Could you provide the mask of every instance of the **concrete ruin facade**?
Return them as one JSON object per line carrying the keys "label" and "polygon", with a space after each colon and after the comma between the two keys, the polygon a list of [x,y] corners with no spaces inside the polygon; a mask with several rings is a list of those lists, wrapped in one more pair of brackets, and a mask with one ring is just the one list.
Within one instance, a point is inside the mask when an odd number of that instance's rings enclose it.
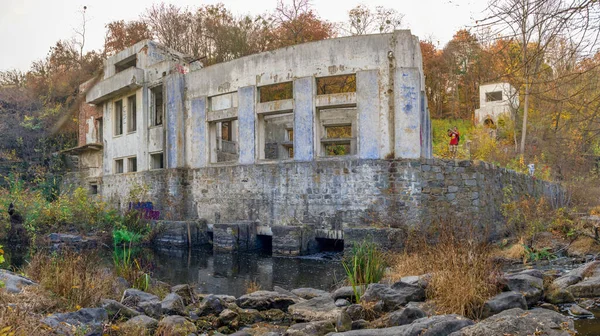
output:
{"label": "concrete ruin facade", "polygon": [[194,223],[193,236],[202,242],[205,232],[212,232],[215,250],[250,249],[260,237],[272,237],[273,254],[293,255],[308,252],[318,239],[359,240],[368,235],[391,243],[409,226],[423,225],[446,210],[472,220],[495,225],[501,219],[502,185],[514,185],[515,193],[547,193],[550,186],[544,182],[487,165],[432,159],[431,125],[425,92],[419,39],[406,30],[386,34],[346,37],[302,44],[205,67],[198,62],[150,41],[142,41],[107,59],[103,77],[87,84],[86,101],[80,110],[80,145],[71,151],[80,157],[80,171],[65,177],[65,185],[84,186],[121,209],[134,208],[143,210],[153,219],[166,220],[174,230],[165,242],[179,244],[189,238],[180,223]]}
{"label": "concrete ruin facade", "polygon": [[512,111],[517,109],[519,104],[519,98],[517,90],[513,86],[508,83],[490,83],[479,86],[479,94],[480,108],[475,110],[475,120],[476,124],[489,126],[490,127],[495,127],[501,118],[512,119]]}

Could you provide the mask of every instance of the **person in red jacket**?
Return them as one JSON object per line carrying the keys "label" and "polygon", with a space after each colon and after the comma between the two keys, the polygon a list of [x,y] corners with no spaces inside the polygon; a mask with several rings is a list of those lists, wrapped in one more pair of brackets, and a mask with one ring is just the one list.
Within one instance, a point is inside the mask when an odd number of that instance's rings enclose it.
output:
{"label": "person in red jacket", "polygon": [[460,139],[460,135],[458,130],[456,126],[454,126],[452,130],[448,130],[448,135],[450,138],[449,149],[450,147],[450,153],[452,158],[456,158],[456,156]]}

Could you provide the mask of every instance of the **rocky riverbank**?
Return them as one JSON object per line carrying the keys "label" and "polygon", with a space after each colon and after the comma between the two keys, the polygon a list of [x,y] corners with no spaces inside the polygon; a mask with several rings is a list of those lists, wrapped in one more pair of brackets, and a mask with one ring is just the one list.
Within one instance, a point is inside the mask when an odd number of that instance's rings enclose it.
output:
{"label": "rocky riverbank", "polygon": [[[287,335],[291,336],[318,335],[354,336],[419,335],[487,336],[492,335],[575,335],[573,319],[559,313],[559,307],[567,308],[570,315],[581,317],[594,317],[590,310],[597,306],[600,295],[600,261],[593,261],[569,272],[528,270],[505,274],[502,278],[503,291],[484,303],[480,320],[472,320],[456,314],[437,315],[435,302],[426,300],[429,275],[404,277],[399,282],[370,284],[357,303],[352,287],[342,287],[332,292],[309,288],[288,290],[276,287],[271,291],[261,290],[238,297],[223,295],[198,293],[194,287],[186,284],[174,286],[159,296],[128,287],[126,283],[121,283],[122,293],[120,300],[103,299],[98,307],[87,307],[71,312],[47,314],[40,318],[45,329],[59,335],[219,335],[223,334],[244,335]],[[6,271],[0,271],[0,279],[4,284],[4,295],[20,295],[37,284],[25,277]],[[16,305],[10,309],[20,309]]]}

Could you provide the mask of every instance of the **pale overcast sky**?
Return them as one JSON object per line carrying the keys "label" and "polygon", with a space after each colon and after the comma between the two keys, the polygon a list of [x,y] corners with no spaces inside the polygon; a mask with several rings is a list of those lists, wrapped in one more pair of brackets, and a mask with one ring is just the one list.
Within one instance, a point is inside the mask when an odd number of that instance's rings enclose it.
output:
{"label": "pale overcast sky", "polygon": [[[105,31],[105,24],[117,20],[128,20],[137,19],[142,12],[153,4],[162,1],[150,0],[0,0],[0,71],[15,68],[26,71],[32,62],[45,57],[49,49],[57,40],[74,38],[74,28],[78,26],[81,19],[79,12],[86,5],[88,18],[86,50],[98,49],[102,48]],[[395,9],[405,15],[405,25],[416,35],[423,39],[431,38],[442,46],[451,39],[455,31],[461,28],[474,25],[474,20],[482,17],[481,13],[486,7],[487,0],[367,0],[313,0],[312,4],[322,18],[334,22],[345,21],[349,10],[362,2],[372,7],[379,5]],[[200,4],[222,3],[235,14],[257,14],[274,9],[278,0],[165,0],[164,3],[174,3],[180,6],[196,7]]]}

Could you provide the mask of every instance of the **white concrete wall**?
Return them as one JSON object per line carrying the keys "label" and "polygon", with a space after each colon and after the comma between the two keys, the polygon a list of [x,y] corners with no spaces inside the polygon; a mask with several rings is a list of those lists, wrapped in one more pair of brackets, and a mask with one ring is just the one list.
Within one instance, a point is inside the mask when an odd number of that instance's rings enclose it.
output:
{"label": "white concrete wall", "polygon": [[[490,119],[495,123],[497,123],[500,116],[504,115],[510,118],[511,116],[511,108],[517,109],[519,104],[518,91],[508,83],[492,83],[490,84],[481,85],[479,89],[479,94],[480,108],[475,110],[475,122],[482,125],[486,119]],[[486,94],[492,92],[502,92],[502,100],[498,101],[486,101]]]}

